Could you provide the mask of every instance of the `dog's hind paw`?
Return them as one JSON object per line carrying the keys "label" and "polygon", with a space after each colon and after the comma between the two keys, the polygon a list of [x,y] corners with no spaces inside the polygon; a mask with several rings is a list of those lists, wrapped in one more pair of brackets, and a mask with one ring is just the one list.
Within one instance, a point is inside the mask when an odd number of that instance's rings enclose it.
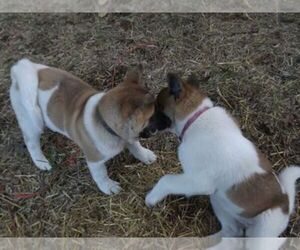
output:
{"label": "dog's hind paw", "polygon": [[52,168],[49,162],[47,161],[49,160],[45,160],[41,161],[35,161],[35,164],[40,170],[47,171],[51,170]]}

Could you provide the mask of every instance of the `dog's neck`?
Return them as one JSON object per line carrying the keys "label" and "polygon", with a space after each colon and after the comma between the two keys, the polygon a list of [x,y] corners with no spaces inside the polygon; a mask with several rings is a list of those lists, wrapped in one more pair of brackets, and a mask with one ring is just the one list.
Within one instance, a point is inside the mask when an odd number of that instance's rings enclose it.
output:
{"label": "dog's neck", "polygon": [[192,124],[206,111],[214,106],[211,100],[207,97],[202,102],[195,110],[187,115],[184,119],[180,120],[175,120],[175,132],[181,141],[182,140],[184,135]]}
{"label": "dog's neck", "polygon": [[99,137],[103,141],[108,141],[106,140],[119,142],[121,138],[112,134],[107,129],[99,120],[99,117],[96,116],[96,110],[99,103],[102,98],[105,94],[106,93],[99,93],[89,98],[84,109],[84,121],[86,129],[91,133],[90,135],[93,139],[97,141]]}
{"label": "dog's neck", "polygon": [[101,114],[100,110],[96,110],[95,114],[96,114],[97,119],[98,120],[105,130],[113,136],[117,137],[121,138],[120,137],[106,122]]}

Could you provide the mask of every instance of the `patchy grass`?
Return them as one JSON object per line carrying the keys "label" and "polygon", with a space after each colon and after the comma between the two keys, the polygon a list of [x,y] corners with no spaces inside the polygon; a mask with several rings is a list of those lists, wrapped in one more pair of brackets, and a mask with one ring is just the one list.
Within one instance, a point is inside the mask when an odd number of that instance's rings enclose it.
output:
{"label": "patchy grass", "polygon": [[[92,14],[0,14],[0,193],[0,236],[66,236],[141,236],[148,237],[203,236],[217,232],[220,228],[206,197],[187,199],[180,197],[170,197],[157,208],[150,210],[144,204],[145,194],[161,176],[167,173],[181,171],[176,154],[177,140],[169,134],[161,134],[152,139],[143,141],[144,145],[154,150],[159,156],[158,162],[148,167],[139,163],[126,151],[109,163],[109,172],[113,179],[120,181],[123,191],[118,195],[111,197],[104,196],[98,190],[86,168],[83,156],[76,145],[60,136],[47,131],[43,137],[43,150],[55,168],[49,173],[40,171],[33,165],[25,147],[8,99],[9,79],[9,70],[13,63],[25,56],[32,60],[68,70],[102,91],[118,84],[127,68],[140,61],[146,62],[145,82],[156,94],[165,83],[166,71],[175,70],[184,73],[195,72],[201,77],[210,79],[203,81],[203,88],[217,104],[224,106],[238,118],[245,134],[257,144],[269,157],[275,170],[279,171],[287,165],[300,163],[300,72],[299,35],[300,14],[250,14],[195,14],[191,15],[173,14],[109,14],[103,18]],[[286,236],[300,236],[300,209],[292,216]]]}

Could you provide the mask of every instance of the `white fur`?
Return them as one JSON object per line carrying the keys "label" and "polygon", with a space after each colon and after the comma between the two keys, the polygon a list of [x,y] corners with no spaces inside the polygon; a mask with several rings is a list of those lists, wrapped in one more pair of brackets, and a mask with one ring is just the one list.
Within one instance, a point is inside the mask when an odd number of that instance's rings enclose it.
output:
{"label": "white fur", "polygon": [[[125,142],[119,138],[115,137],[113,137],[103,129],[98,129],[99,125],[95,124],[94,123],[93,114],[94,110],[95,112],[96,106],[104,95],[106,93],[99,93],[89,98],[84,110],[84,124],[86,128],[86,129],[93,141],[96,147],[101,153],[103,155],[108,159],[112,158],[113,157],[122,151],[125,145]],[[98,139],[101,138],[100,140]]]}
{"label": "white fur", "polygon": [[19,104],[23,106],[30,119],[32,124],[36,129],[41,130],[43,127],[43,120],[42,115],[37,103],[37,94],[38,84],[37,69],[30,61],[26,59],[22,59],[16,64],[11,68],[11,80],[12,78],[11,94],[15,95],[19,95],[21,96]]}
{"label": "white fur", "polygon": [[[217,244],[211,247],[207,248],[207,250],[229,250],[227,249],[234,250],[277,250],[282,249],[281,247],[287,242],[287,238],[242,238],[244,239],[238,238],[222,238],[220,242]],[[287,248],[282,248],[285,249]]]}
{"label": "white fur", "polygon": [[288,194],[289,200],[289,213],[292,213],[294,209],[295,191],[295,183],[298,178],[299,178],[300,174],[300,168],[296,166],[291,166],[287,168],[283,169],[279,175],[279,180],[282,185]]}
{"label": "white fur", "polygon": [[137,141],[131,144],[126,145],[133,156],[148,165],[154,162],[157,158],[155,154],[150,150],[143,147],[142,146],[139,141]]}
{"label": "white fur", "polygon": [[105,165],[105,161],[102,161],[98,162],[87,162],[88,166],[89,169],[91,174],[99,189],[104,193],[108,195],[117,194],[121,189],[121,188],[118,182],[114,181],[109,178],[107,173],[107,169]]}
{"label": "white fur", "polygon": [[24,140],[32,159],[37,167],[42,170],[50,170],[51,167],[48,161],[45,157],[41,150],[40,143],[40,137],[44,127],[44,123],[41,110],[40,109],[37,102],[37,90],[38,86],[37,69],[29,60],[23,59],[13,66],[11,70],[11,74],[12,84],[10,90],[10,97],[12,106],[16,114],[18,122],[23,134]]}
{"label": "white fur", "polygon": [[[32,159],[37,167],[42,170],[50,170],[51,166],[41,150],[40,141],[40,137],[45,126],[54,131],[70,137],[67,132],[60,129],[53,124],[47,114],[47,109],[49,101],[53,93],[57,90],[58,86],[48,90],[39,90],[38,85],[38,72],[40,69],[47,68],[47,66],[33,63],[27,59],[22,59],[15,64],[11,70],[11,74],[12,84],[10,90],[10,97],[12,105],[17,117],[18,122],[23,134],[25,143]],[[89,169],[93,178],[100,190],[109,195],[118,193],[121,189],[118,183],[112,180],[108,177],[105,162],[107,161],[122,151],[127,146],[134,156],[146,164],[150,164],[156,160],[155,154],[151,151],[145,148],[137,141],[130,144],[117,137],[112,136],[103,129],[99,129],[92,116],[96,106],[105,93],[100,93],[93,96],[88,100],[84,110],[84,123],[85,127],[93,141],[95,146],[104,158],[98,162],[88,162]]]}
{"label": "white fur", "polygon": [[[146,197],[146,205],[153,206],[170,194],[183,195],[189,196],[196,195],[210,195],[212,205],[214,210],[222,225],[222,230],[220,234],[227,237],[239,236],[243,236],[243,229],[248,228],[246,235],[255,237],[262,236],[277,237],[286,228],[289,216],[282,213],[281,209],[268,210],[252,219],[247,219],[240,216],[243,211],[243,209],[234,204],[226,195],[227,190],[233,185],[241,182],[255,173],[262,173],[266,172],[259,166],[259,160],[255,148],[251,142],[244,137],[238,127],[222,107],[214,107],[209,99],[206,99],[198,108],[182,121],[175,121],[173,131],[179,136],[185,124],[194,113],[207,106],[211,108],[201,115],[187,130],[178,149],[178,156],[182,165],[183,173],[163,176]],[[295,190],[295,180],[300,177],[300,168],[296,167],[284,171],[280,177],[281,183],[287,191],[292,203],[294,202]]]}

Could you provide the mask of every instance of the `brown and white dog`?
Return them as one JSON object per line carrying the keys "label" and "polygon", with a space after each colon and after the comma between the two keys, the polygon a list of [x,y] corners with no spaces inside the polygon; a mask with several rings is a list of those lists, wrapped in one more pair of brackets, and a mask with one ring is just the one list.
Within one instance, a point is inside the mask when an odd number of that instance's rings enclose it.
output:
{"label": "brown and white dog", "polygon": [[172,121],[171,129],[182,140],[178,150],[178,156],[183,168],[183,174],[172,174],[163,176],[146,197],[147,206],[153,206],[170,194],[191,196],[196,195],[209,195],[215,213],[222,225],[221,235],[225,237],[243,236],[256,237],[277,237],[285,230],[294,207],[295,193],[295,182],[300,176],[300,168],[295,166],[284,169],[277,177],[272,170],[272,166],[265,156],[247,139],[243,135],[235,119],[223,108],[214,106],[212,102],[200,89],[199,83],[193,76],[184,81],[175,74],[169,74],[168,79],[169,86],[161,91],[157,99],[158,106]]}
{"label": "brown and white dog", "polygon": [[89,169],[94,180],[101,191],[108,195],[117,193],[121,190],[119,184],[108,177],[105,162],[119,153],[126,147],[138,159],[147,164],[153,163],[156,159],[156,155],[151,151],[141,146],[138,140],[139,135],[147,136],[158,129],[163,129],[170,123],[169,119],[164,119],[164,115],[155,112],[155,99],[142,84],[140,68],[127,72],[123,83],[106,93],[97,91],[78,78],[62,70],[34,63],[26,59],[22,59],[13,66],[11,70],[12,84],[10,90],[11,103],[16,114],[18,122],[23,134],[24,140],[33,161],[40,170],[50,170],[51,166],[41,150],[40,137],[45,126],[54,131],[62,134],[71,139],[80,146],[85,155]]}

